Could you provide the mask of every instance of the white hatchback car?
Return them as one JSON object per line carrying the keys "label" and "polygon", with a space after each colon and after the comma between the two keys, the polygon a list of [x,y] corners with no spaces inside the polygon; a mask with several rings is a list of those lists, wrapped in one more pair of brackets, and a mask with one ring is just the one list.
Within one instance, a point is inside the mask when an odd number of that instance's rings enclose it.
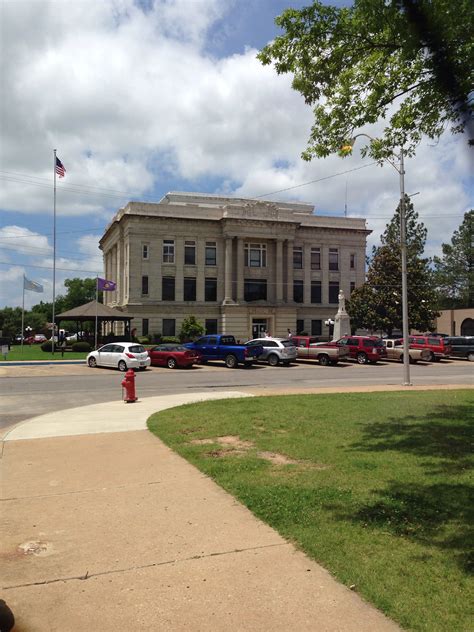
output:
{"label": "white hatchback car", "polygon": [[89,367],[96,367],[101,366],[106,367],[117,368],[121,371],[125,371],[132,369],[146,370],[150,365],[151,361],[146,350],[142,345],[131,342],[118,342],[116,343],[110,343],[103,346],[97,350],[88,354],[87,359],[87,363]]}

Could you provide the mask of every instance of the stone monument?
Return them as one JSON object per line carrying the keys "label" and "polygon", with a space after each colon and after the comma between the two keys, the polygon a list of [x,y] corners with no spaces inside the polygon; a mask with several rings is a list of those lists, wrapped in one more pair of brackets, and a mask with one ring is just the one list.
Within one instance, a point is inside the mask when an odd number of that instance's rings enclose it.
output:
{"label": "stone monument", "polygon": [[339,304],[338,311],[335,317],[334,331],[333,336],[333,340],[337,340],[345,335],[350,335],[351,331],[350,318],[345,308],[345,298],[344,294],[342,290],[340,290],[338,297]]}

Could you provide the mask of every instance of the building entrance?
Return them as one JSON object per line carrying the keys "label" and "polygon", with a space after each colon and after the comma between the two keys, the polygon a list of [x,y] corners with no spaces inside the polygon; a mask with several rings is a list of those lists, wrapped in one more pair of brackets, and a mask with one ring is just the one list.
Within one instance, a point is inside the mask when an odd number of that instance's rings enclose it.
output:
{"label": "building entrance", "polygon": [[252,321],[252,338],[259,338],[263,337],[268,330],[267,319],[258,319],[254,318]]}

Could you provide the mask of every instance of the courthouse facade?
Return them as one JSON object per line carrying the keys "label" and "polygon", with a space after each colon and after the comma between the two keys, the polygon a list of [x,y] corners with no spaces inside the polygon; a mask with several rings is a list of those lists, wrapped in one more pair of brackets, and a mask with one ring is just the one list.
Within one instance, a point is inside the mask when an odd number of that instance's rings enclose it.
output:
{"label": "courthouse facade", "polygon": [[312,205],[300,203],[270,202],[191,193],[169,193],[158,203],[131,202],[117,212],[99,243],[104,255],[105,277],[117,283],[116,291],[103,293],[106,304],[133,316],[132,326],[138,335],[178,335],[183,318],[193,315],[202,323],[208,333],[230,333],[242,340],[261,335],[265,331],[276,336],[287,336],[287,330],[323,336],[330,335],[325,320],[335,317],[340,289],[348,298],[353,289],[364,282],[367,229],[364,219],[317,216]]}

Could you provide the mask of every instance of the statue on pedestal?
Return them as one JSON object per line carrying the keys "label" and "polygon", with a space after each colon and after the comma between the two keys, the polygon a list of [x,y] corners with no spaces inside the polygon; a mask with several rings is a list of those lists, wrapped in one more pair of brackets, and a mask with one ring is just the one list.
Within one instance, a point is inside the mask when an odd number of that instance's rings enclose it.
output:
{"label": "statue on pedestal", "polygon": [[339,303],[338,310],[335,319],[333,339],[337,340],[345,335],[350,335],[351,333],[350,318],[346,310],[345,305],[345,297],[344,293],[341,289],[338,296]]}

